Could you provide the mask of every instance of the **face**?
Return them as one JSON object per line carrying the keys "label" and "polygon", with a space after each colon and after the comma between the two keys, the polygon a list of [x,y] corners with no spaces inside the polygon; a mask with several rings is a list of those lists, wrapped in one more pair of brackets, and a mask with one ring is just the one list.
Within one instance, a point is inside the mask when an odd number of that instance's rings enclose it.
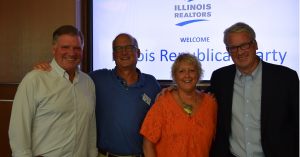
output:
{"label": "face", "polygon": [[114,47],[113,58],[116,64],[117,68],[135,68],[137,63],[137,60],[140,54],[140,51],[136,46],[135,47],[132,39],[126,35],[121,35],[117,37],[113,46]]}
{"label": "face", "polygon": [[227,41],[227,45],[226,45],[229,49],[233,49],[237,50],[233,52],[229,52],[233,61],[238,69],[242,72],[249,73],[251,73],[255,68],[257,66],[258,60],[256,55],[257,45],[256,41],[253,41],[248,33],[244,32],[240,32],[236,33],[230,33],[227,38],[226,43]]}
{"label": "face", "polygon": [[70,74],[71,73],[73,74],[77,68],[77,67],[80,63],[81,62],[82,54],[81,40],[79,36],[65,35],[61,35],[53,46],[53,54],[55,59],[59,66],[63,68],[65,70]]}
{"label": "face", "polygon": [[199,77],[199,75],[197,72],[196,66],[190,63],[183,61],[179,63],[178,66],[177,70],[175,70],[174,78],[176,83],[177,83],[178,89],[188,92],[194,91],[196,89],[196,85],[198,81]]}

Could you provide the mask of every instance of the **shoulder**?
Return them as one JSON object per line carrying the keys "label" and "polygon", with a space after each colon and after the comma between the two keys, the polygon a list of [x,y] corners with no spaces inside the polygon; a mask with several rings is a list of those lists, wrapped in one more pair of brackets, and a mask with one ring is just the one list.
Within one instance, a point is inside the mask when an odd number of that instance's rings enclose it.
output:
{"label": "shoulder", "polygon": [[212,110],[216,111],[217,107],[217,102],[215,96],[213,94],[209,94],[204,92],[201,93],[202,96],[202,100],[207,108],[211,108]]}
{"label": "shoulder", "polygon": [[160,91],[160,87],[159,83],[156,78],[152,75],[144,73],[141,73],[141,77],[143,81],[142,80],[143,84],[145,84],[147,86],[151,86],[153,88],[158,88]]}
{"label": "shoulder", "polygon": [[20,83],[18,88],[34,88],[38,86],[38,84],[43,83],[49,83],[49,80],[54,80],[53,77],[57,77],[57,75],[54,75],[54,71],[52,70],[51,72],[38,70],[32,70],[25,75]]}
{"label": "shoulder", "polygon": [[89,73],[89,75],[92,79],[96,78],[100,78],[105,76],[106,75],[107,75],[113,71],[109,69],[99,69],[94,71],[93,71]]}
{"label": "shoulder", "polygon": [[24,76],[23,80],[26,80],[34,82],[38,80],[39,79],[47,78],[51,77],[52,74],[53,76],[53,69],[51,72],[39,70],[33,70],[29,72]]}
{"label": "shoulder", "polygon": [[215,82],[216,80],[217,82],[221,83],[221,81],[217,81],[218,80],[231,80],[231,78],[233,78],[236,72],[236,68],[234,64],[229,65],[224,67],[222,67],[214,71],[213,72],[211,76],[210,82]]}
{"label": "shoulder", "polygon": [[200,93],[202,94],[200,94],[203,99],[203,100],[208,101],[214,103],[216,102],[216,99],[214,95],[210,93],[202,92]]}
{"label": "shoulder", "polygon": [[[158,97],[155,103],[164,104],[170,104],[171,101],[172,103],[173,95],[172,93],[175,91],[165,91],[165,93],[159,96]],[[169,103],[164,103],[167,102]]]}
{"label": "shoulder", "polygon": [[104,73],[107,73],[111,71],[111,69],[108,69],[104,68],[106,69],[98,69],[90,72],[89,75],[96,75]]}
{"label": "shoulder", "polygon": [[87,74],[81,71],[79,71],[79,77],[85,79],[83,80],[87,80],[89,82],[93,82],[92,78]]}
{"label": "shoulder", "polygon": [[145,79],[150,80],[157,82],[156,78],[152,75],[144,73],[141,73],[141,74]]}
{"label": "shoulder", "polygon": [[264,68],[268,70],[281,71],[291,72],[295,72],[295,70],[291,69],[288,67],[281,65],[274,64],[266,62],[261,62],[263,63],[262,66]]}
{"label": "shoulder", "polygon": [[276,76],[281,77],[279,76],[286,77],[296,77],[298,78],[297,72],[294,70],[282,65],[278,65],[270,63],[264,62],[263,61],[262,68],[263,73],[265,73],[270,76]]}
{"label": "shoulder", "polygon": [[230,64],[232,65],[225,66],[215,70],[216,71],[213,71],[214,74],[225,73],[231,72],[235,71],[236,68],[234,64]]}
{"label": "shoulder", "polygon": [[295,90],[299,91],[299,78],[297,72],[287,67],[281,65],[277,65],[269,63],[264,62],[262,66],[262,77],[263,87],[272,87],[283,90],[281,89]]}

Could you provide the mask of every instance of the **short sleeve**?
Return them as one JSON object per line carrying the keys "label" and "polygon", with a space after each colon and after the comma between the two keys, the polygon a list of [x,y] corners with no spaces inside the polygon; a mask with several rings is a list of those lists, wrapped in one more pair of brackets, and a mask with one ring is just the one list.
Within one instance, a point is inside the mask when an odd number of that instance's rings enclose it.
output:
{"label": "short sleeve", "polygon": [[157,143],[161,136],[163,121],[163,107],[159,100],[158,101],[154,103],[154,104],[148,112],[145,118],[141,128],[140,133],[141,134],[146,138],[153,143]]}

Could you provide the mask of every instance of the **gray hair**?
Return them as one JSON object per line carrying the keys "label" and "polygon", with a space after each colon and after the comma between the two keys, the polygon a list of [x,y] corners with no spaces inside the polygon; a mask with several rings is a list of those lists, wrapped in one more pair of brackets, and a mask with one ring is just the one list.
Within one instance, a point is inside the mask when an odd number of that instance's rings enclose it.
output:
{"label": "gray hair", "polygon": [[249,34],[251,39],[251,40],[255,40],[256,39],[256,35],[254,30],[247,24],[242,22],[237,22],[239,23],[236,23],[231,26],[224,31],[224,35],[223,42],[224,42],[226,46],[227,44],[227,38],[230,33],[234,33],[245,32]]}
{"label": "gray hair", "polygon": [[121,36],[125,36],[131,39],[132,40],[132,44],[137,47],[135,48],[138,48],[138,43],[136,39],[136,37],[135,39],[132,35],[125,33],[121,33],[117,35],[114,39],[112,43],[112,47],[114,47],[115,43],[117,38]]}

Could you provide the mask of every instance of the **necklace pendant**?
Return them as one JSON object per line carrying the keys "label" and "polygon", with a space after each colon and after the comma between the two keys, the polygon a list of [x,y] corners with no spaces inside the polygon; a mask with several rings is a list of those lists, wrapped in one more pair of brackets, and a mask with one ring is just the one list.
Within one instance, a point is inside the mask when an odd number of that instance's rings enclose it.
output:
{"label": "necklace pendant", "polygon": [[184,111],[188,114],[191,115],[193,111],[193,107],[192,106],[188,104],[184,104],[183,107]]}

